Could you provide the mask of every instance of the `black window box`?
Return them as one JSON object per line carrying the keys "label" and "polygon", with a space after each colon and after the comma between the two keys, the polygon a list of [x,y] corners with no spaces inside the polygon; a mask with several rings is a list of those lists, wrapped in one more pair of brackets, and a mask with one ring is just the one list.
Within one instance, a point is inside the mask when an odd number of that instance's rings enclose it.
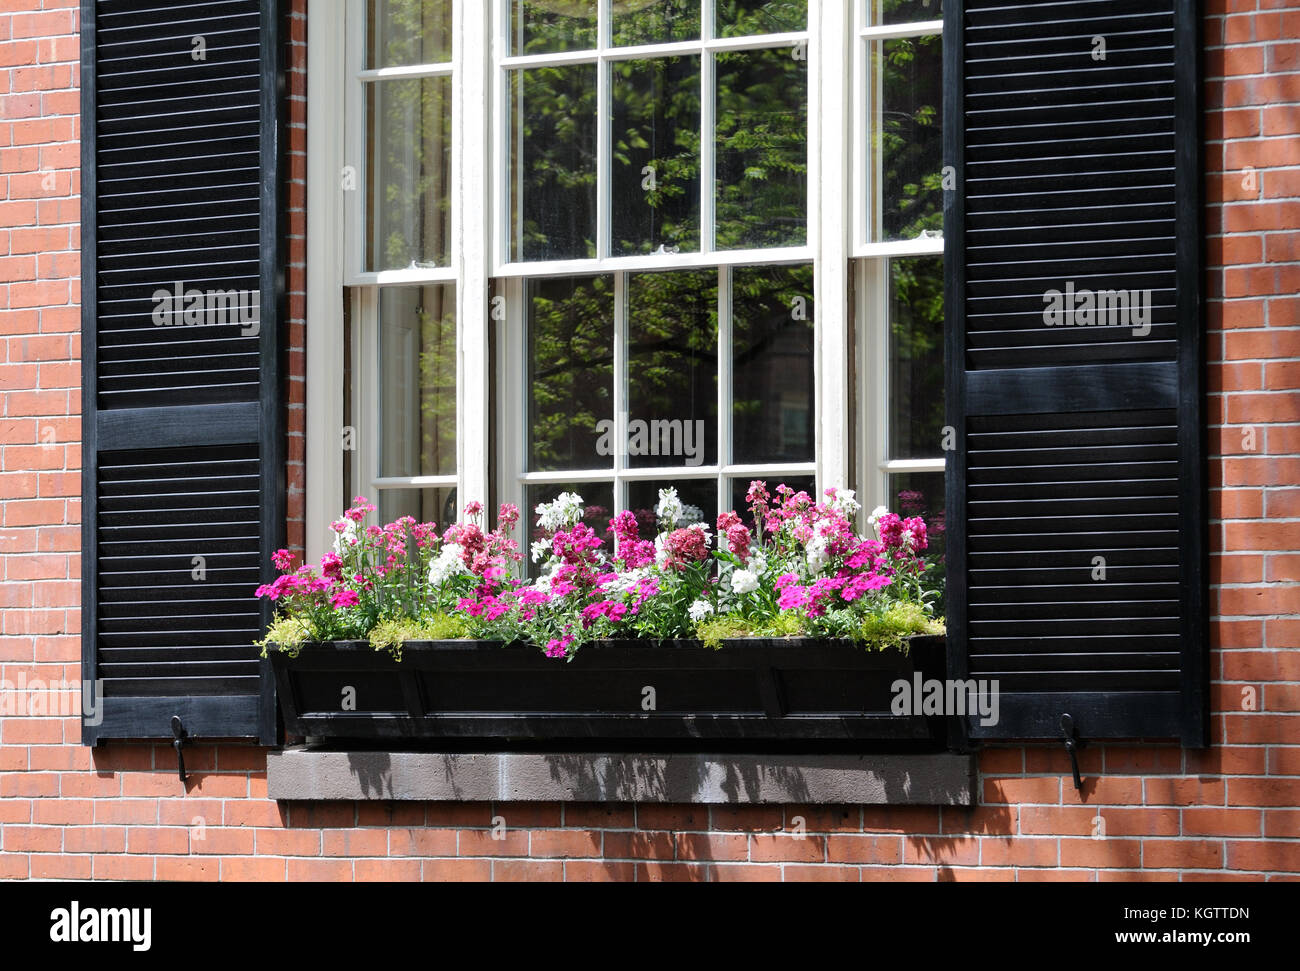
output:
{"label": "black window box", "polygon": [[946,677],[944,637],[915,637],[906,650],[869,651],[849,641],[802,639],[741,639],[712,650],[695,641],[612,641],[586,645],[572,661],[549,659],[534,647],[486,642],[413,642],[405,645],[401,662],[361,641],[305,645],[296,658],[275,650],[271,653],[286,732],[301,737],[355,741],[390,740],[582,743],[600,740],[674,744],[726,742],[903,742],[943,748],[948,740],[943,717],[892,713],[895,681]]}

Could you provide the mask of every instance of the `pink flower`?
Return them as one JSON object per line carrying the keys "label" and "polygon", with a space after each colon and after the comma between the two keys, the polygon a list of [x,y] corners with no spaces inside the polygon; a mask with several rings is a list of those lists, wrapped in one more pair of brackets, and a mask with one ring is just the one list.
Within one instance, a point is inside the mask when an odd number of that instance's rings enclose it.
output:
{"label": "pink flower", "polygon": [[272,555],[272,560],[277,569],[284,571],[292,570],[294,555],[287,550],[280,550]]}
{"label": "pink flower", "polygon": [[570,635],[566,635],[560,639],[553,639],[548,643],[545,654],[549,658],[563,658],[568,656],[568,649],[575,639]]}
{"label": "pink flower", "polygon": [[710,556],[705,531],[700,523],[688,528],[677,530],[670,534],[665,541],[665,548],[668,554],[668,566],[677,570],[684,569],[687,564],[702,562]]}
{"label": "pink flower", "polygon": [[358,594],[354,591],[348,590],[343,590],[334,595],[331,601],[334,608],[340,610],[358,606],[360,602]]}

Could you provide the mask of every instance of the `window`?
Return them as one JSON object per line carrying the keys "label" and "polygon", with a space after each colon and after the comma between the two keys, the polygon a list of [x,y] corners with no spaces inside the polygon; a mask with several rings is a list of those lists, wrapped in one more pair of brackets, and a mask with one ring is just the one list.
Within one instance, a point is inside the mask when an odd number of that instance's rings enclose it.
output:
{"label": "window", "polygon": [[[858,489],[866,506],[920,501],[933,516],[942,493],[942,268],[938,2],[810,4],[803,0],[499,0],[481,5],[449,0],[348,0],[339,16],[311,18],[309,309],[309,374],[333,373],[342,396],[315,380],[309,390],[309,535],[357,492],[378,496],[381,516],[408,514],[445,524],[470,498],[532,507],[563,490],[581,491],[600,517],[628,508],[650,518],[659,488],[673,484],[704,520],[739,505],[752,478],[814,490],[836,484]],[[345,448],[331,455],[341,426]]]}
{"label": "window", "polygon": [[942,82],[942,0],[864,0],[856,5],[854,88],[861,125],[855,136],[856,162],[854,224],[859,337],[857,361],[862,485],[871,506],[883,505],[910,515],[923,514],[930,522],[942,521],[944,500],[944,380]]}

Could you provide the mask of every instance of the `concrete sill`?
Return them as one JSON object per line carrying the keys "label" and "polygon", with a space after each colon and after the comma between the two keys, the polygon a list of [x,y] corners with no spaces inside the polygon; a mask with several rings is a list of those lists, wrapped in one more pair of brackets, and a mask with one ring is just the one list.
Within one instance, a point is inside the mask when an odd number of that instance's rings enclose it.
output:
{"label": "concrete sill", "polygon": [[818,756],[566,754],[515,753],[471,754],[335,750],[296,746],[267,756],[269,797],[282,801],[576,802],[587,803],[948,805],[971,805],[974,800],[974,756],[951,754],[891,754]]}

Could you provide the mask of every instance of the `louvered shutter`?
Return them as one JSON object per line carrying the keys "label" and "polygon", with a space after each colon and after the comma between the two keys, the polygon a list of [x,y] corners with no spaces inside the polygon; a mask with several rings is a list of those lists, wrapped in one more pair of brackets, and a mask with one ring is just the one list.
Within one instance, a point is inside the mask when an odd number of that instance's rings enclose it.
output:
{"label": "louvered shutter", "polygon": [[[1159,737],[1203,746],[1208,734],[1204,583],[1205,521],[1201,355],[1199,16],[1191,0],[1085,0],[1010,4],[1002,0],[948,0],[945,4],[945,155],[956,176],[947,203],[948,406],[957,442],[948,475],[950,666],[954,677],[998,682],[1001,714],[995,726],[967,720],[972,738],[1062,738],[1061,716],[1068,713],[1082,738]],[[1138,294],[1126,315],[1119,293]],[[1048,313],[1074,306],[1074,317]],[[1139,310],[1149,290],[1149,315]]]}
{"label": "louvered shutter", "polygon": [[189,737],[276,739],[275,705],[269,668],[253,645],[270,617],[252,593],[274,573],[269,557],[284,537],[284,401],[281,394],[282,231],[279,223],[280,15],[274,0],[226,0],[198,3],[82,0],[83,364],[83,679],[102,680],[102,711],[82,724],[87,745],[109,738],[170,738],[172,717],[179,715]]}

